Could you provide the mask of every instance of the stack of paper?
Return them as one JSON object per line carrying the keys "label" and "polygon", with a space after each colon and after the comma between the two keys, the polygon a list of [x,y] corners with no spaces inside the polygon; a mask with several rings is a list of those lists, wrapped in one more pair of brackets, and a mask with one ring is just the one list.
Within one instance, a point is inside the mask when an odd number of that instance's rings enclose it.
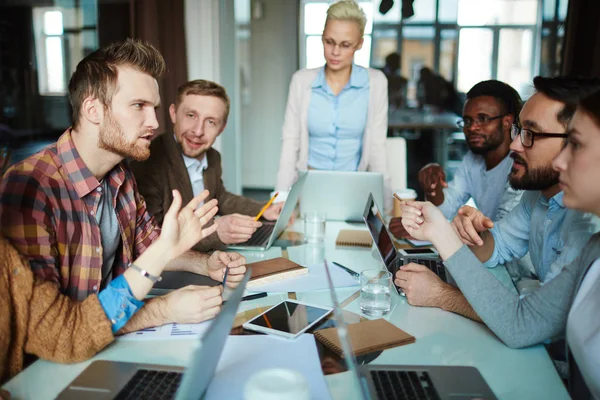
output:
{"label": "stack of paper", "polygon": [[204,335],[204,334],[210,325],[212,321],[208,321],[197,324],[175,324],[177,323],[168,324],[158,327],[145,329],[120,336],[118,340],[155,340],[191,338]]}
{"label": "stack of paper", "polygon": [[326,400],[331,398],[326,381],[323,375],[315,342],[313,335],[305,334],[294,340],[275,337],[270,335],[232,336],[228,338],[215,375],[206,393],[206,399],[243,399],[243,390],[250,377],[263,369],[278,368],[292,369],[298,372],[307,380],[310,391],[311,399]]}

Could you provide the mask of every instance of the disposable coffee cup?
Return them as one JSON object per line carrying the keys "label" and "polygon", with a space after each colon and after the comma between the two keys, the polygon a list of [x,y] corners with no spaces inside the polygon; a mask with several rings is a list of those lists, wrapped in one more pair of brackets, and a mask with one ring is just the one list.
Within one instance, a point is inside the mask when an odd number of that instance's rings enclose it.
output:
{"label": "disposable coffee cup", "polygon": [[404,201],[413,201],[417,199],[417,192],[412,189],[402,189],[404,190],[399,190],[395,192],[393,207],[393,217],[401,217],[402,213],[401,207],[401,203],[396,197],[396,196],[400,198]]}
{"label": "disposable coffee cup", "polygon": [[244,391],[244,400],[279,400],[283,399],[290,400],[310,400],[310,392],[307,380],[298,372],[290,369],[280,368],[273,368],[260,371],[251,376],[245,386]]}

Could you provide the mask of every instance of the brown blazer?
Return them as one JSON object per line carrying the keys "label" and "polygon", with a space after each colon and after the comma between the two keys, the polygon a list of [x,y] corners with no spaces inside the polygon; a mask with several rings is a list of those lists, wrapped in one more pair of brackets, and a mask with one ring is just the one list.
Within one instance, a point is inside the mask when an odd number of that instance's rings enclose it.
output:
{"label": "brown blazer", "polygon": [[20,255],[6,239],[0,237],[0,384],[20,372],[23,367],[24,354],[28,353],[47,360],[66,363],[83,361],[90,358],[113,340],[112,327],[96,295],[92,295],[81,302],[75,302],[60,293],[58,287],[52,282],[39,280],[35,278],[26,259]]}
{"label": "brown blazer", "polygon": [[[140,194],[145,198],[148,210],[156,219],[158,223],[162,224],[164,215],[172,203],[172,190],[178,189],[182,196],[183,204],[187,204],[193,197],[192,185],[179,147],[172,133],[165,133],[154,140],[151,145],[151,155],[145,162],[130,161],[130,167],[136,178]],[[221,157],[219,152],[211,148],[206,153],[208,165],[203,174],[205,187],[210,193],[207,201],[214,198],[218,199],[219,215],[226,215],[236,213],[255,216],[266,203],[261,203],[248,198],[232,194],[225,189],[222,179]],[[225,248],[216,232],[194,246],[194,250],[204,252]]]}

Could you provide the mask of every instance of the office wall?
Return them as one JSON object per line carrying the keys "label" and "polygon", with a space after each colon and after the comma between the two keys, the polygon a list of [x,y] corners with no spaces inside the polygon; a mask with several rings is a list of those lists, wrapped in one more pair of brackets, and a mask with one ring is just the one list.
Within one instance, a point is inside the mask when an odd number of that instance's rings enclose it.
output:
{"label": "office wall", "polygon": [[251,9],[249,47],[250,66],[246,70],[248,77],[248,92],[241,110],[241,145],[243,186],[249,188],[274,188],[279,161],[281,142],[281,132],[289,84],[292,74],[298,69],[298,34],[299,0],[258,0],[258,6],[254,0]]}

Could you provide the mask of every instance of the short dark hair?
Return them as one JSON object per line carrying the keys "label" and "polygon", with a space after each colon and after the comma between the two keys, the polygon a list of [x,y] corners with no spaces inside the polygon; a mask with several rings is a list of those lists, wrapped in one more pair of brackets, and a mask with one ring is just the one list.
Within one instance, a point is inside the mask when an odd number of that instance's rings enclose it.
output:
{"label": "short dark hair", "polygon": [[390,66],[398,68],[400,68],[401,62],[401,57],[400,53],[396,52],[393,52],[386,56],[385,60],[385,64],[386,66]]}
{"label": "short dark hair", "polygon": [[584,98],[580,101],[578,109],[588,114],[594,121],[597,126],[600,127],[600,91],[597,91],[592,94]]}
{"label": "short dark hair", "polygon": [[474,99],[478,97],[488,96],[493,98],[500,103],[504,113],[512,115],[515,119],[517,119],[522,107],[522,100],[518,92],[511,86],[503,82],[496,80],[489,80],[480,82],[475,85],[468,91],[466,96],[468,100]]}
{"label": "short dark hair", "polygon": [[177,91],[176,106],[177,108],[185,96],[190,95],[210,96],[220,98],[225,103],[226,109],[224,121],[226,123],[230,109],[230,100],[223,86],[211,81],[198,79],[198,80],[189,81],[178,87]]}
{"label": "short dark hair", "polygon": [[564,107],[557,113],[557,120],[566,128],[575,113],[578,103],[584,98],[599,90],[600,90],[600,79],[587,77],[573,76],[544,77],[536,76],[533,81],[536,91],[543,94],[551,99],[564,103]]}
{"label": "short dark hair", "polygon": [[165,74],[166,66],[163,56],[154,46],[147,42],[129,38],[123,41],[116,42],[91,53],[79,62],[75,71],[69,80],[69,98],[73,112],[72,116],[74,129],[78,126],[82,104],[86,97],[92,96],[98,99],[105,107],[109,107],[115,91],[118,74],[117,66],[128,66],[150,75],[157,80]]}

